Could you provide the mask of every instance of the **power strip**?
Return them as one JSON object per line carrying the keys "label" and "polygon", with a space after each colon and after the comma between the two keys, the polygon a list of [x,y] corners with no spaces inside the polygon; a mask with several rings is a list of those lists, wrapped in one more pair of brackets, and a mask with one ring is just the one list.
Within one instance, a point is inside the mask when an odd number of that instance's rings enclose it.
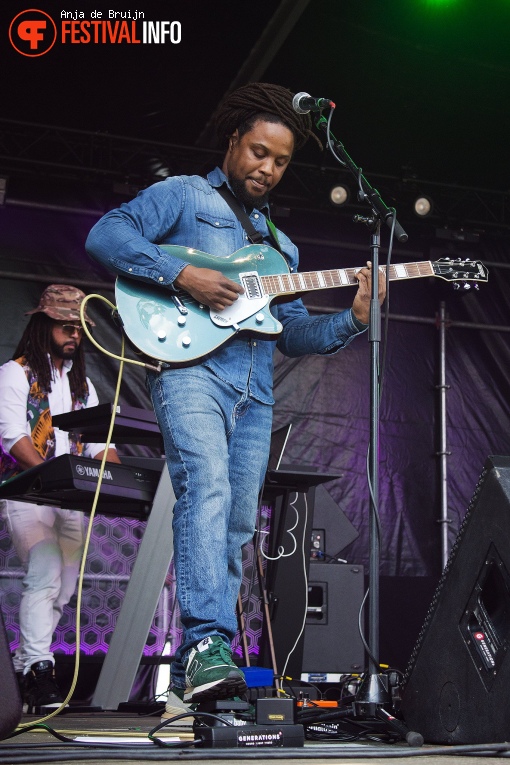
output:
{"label": "power strip", "polygon": [[196,745],[208,748],[237,748],[280,747],[304,747],[304,729],[301,724],[277,726],[273,725],[263,726],[238,726],[234,727],[220,726],[208,727],[194,726],[194,736],[202,741]]}

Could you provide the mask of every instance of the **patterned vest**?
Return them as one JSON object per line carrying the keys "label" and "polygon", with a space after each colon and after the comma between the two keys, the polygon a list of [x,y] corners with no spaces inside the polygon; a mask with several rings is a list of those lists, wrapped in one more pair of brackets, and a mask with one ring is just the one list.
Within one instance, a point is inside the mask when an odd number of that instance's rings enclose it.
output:
{"label": "patterned vest", "polygon": [[[27,420],[30,424],[32,442],[35,448],[45,461],[55,456],[55,438],[48,398],[48,393],[41,391],[36,375],[28,364],[25,358],[21,357],[15,360],[23,369],[29,385],[29,391],[27,401]],[[18,474],[21,470],[16,460],[0,446],[0,483]],[[69,436],[70,444],[70,454],[80,455],[84,449],[79,434],[70,432]],[[72,411],[86,407],[88,397],[88,392],[77,399],[72,395]]]}

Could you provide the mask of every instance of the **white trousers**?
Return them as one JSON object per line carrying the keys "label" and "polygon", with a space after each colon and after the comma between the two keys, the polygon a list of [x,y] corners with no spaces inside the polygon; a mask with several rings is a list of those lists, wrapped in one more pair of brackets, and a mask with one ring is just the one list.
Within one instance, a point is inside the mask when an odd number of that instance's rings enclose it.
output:
{"label": "white trousers", "polygon": [[13,661],[16,671],[28,672],[32,664],[45,660],[55,661],[50,649],[54,631],[62,615],[63,609],[73,595],[77,582],[84,542],[84,514],[76,511],[9,500],[1,502],[2,515],[6,521],[14,547],[25,569],[19,615],[20,635],[20,644],[15,653]]}

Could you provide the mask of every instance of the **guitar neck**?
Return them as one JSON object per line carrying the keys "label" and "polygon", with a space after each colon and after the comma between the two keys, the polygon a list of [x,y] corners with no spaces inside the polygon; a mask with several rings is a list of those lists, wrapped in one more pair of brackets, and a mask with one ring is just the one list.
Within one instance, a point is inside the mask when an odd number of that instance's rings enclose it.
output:
{"label": "guitar neck", "polygon": [[[278,295],[355,285],[359,284],[355,274],[361,269],[357,268],[349,268],[347,269],[336,269],[320,271],[301,272],[261,276],[261,280],[265,294]],[[390,265],[389,270],[389,281],[405,279],[420,278],[435,275],[431,261],[422,261],[413,263]],[[387,268],[381,265],[381,270],[385,273]]]}

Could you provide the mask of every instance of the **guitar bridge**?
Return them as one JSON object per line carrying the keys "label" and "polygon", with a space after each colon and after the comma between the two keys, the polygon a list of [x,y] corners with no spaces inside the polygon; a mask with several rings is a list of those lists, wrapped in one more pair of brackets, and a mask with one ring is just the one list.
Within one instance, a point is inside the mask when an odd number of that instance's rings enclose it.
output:
{"label": "guitar bridge", "polygon": [[246,298],[250,300],[255,299],[259,299],[264,296],[264,295],[260,281],[259,274],[255,271],[249,272],[240,273],[239,276],[241,283],[244,289]]}
{"label": "guitar bridge", "polygon": [[184,305],[180,298],[179,297],[175,295],[170,295],[171,299],[181,315],[186,315],[188,314],[188,310]]}

